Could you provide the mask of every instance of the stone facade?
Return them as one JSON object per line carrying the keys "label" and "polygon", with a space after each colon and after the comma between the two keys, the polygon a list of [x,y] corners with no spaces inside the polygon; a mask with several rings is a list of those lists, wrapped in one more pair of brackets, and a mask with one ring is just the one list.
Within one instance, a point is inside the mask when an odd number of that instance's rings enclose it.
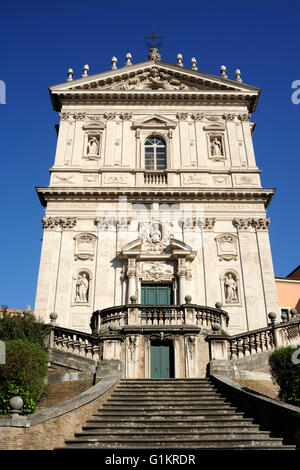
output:
{"label": "stone facade", "polygon": [[36,314],[48,320],[50,312],[58,312],[60,325],[72,329],[89,332],[91,315],[94,311],[130,303],[133,296],[140,305],[142,285],[169,285],[171,290],[171,304],[184,305],[186,295],[191,295],[193,304],[214,307],[218,301],[230,316],[228,331],[232,334],[266,326],[268,312],[278,310],[266,211],[275,189],[261,188],[260,171],[256,164],[252,140],[254,125],[250,118],[256,107],[260,89],[242,83],[240,79],[230,80],[183,67],[162,62],[156,54],[150,54],[148,61],[116,69],[115,61],[111,71],[76,79],[70,74],[67,82],[49,88],[54,110],[59,112],[60,122],[55,160],[52,168],[49,187],[36,189],[45,210],[43,219],[44,233],[35,309]]}

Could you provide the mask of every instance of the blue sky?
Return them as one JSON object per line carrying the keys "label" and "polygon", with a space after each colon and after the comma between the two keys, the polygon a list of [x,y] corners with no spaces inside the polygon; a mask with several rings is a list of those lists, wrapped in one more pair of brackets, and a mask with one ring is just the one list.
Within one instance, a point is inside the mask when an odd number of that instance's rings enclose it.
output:
{"label": "blue sky", "polygon": [[90,64],[90,74],[99,73],[110,69],[112,55],[117,57],[119,66],[124,65],[126,53],[131,52],[134,63],[147,60],[146,37],[154,30],[162,37],[162,60],[176,64],[176,55],[182,52],[184,65],[190,68],[190,58],[196,56],[199,71],[219,75],[220,66],[226,64],[229,78],[234,78],[235,68],[241,68],[243,82],[263,88],[258,107],[252,118],[257,123],[254,135],[254,141],[257,163],[262,172],[262,186],[278,188],[268,211],[271,220],[270,235],[275,274],[284,277],[299,264],[299,150],[300,106],[292,103],[292,81],[300,80],[299,37],[300,3],[295,1],[214,1],[192,0],[188,2],[155,0],[145,3],[134,0],[130,2],[113,1],[111,7],[105,2],[67,0],[46,2],[13,2],[1,7],[0,22],[1,51],[0,58],[0,79],[6,83],[6,104],[0,104],[1,138],[0,142],[1,170],[0,196],[2,229],[0,233],[1,243],[0,302],[14,308],[34,307],[41,247],[43,210],[36,194],[35,187],[49,185],[49,169],[53,164],[56,145],[56,136],[54,125],[58,123],[58,116],[51,108],[48,86],[66,81],[68,67],[73,67],[75,79],[81,76],[83,65]]}

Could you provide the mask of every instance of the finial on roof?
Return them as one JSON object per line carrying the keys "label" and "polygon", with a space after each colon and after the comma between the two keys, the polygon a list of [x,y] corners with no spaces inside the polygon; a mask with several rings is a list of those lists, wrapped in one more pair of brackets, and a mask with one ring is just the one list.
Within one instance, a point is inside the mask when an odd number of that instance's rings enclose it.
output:
{"label": "finial on roof", "polygon": [[226,73],[226,66],[222,65],[220,68],[220,70],[222,78],[223,78],[227,79],[228,77],[228,75]]}
{"label": "finial on roof", "polygon": [[150,52],[148,55],[148,59],[151,60],[161,60],[161,56],[159,53],[159,49],[157,48],[155,43],[156,39],[162,39],[163,37],[154,35],[156,34],[153,31],[152,36],[146,36],[145,39],[152,39],[153,43],[153,45],[151,49],[150,47]]}
{"label": "finial on roof", "polygon": [[130,53],[127,53],[126,56],[126,66],[131,66],[132,64],[132,60],[131,62],[132,57]]}
{"label": "finial on roof", "polygon": [[82,77],[84,77],[88,76],[89,67],[90,66],[86,64],[83,69]]}
{"label": "finial on roof", "polygon": [[153,48],[150,49],[150,53],[148,55],[148,60],[155,60],[153,61],[159,60],[157,61],[161,60],[161,56],[159,52],[158,48],[153,47]]}
{"label": "finial on roof", "polygon": [[111,69],[116,70],[117,68],[117,59],[114,55],[111,60],[112,65],[111,68]]}
{"label": "finial on roof", "polygon": [[241,71],[238,69],[236,69],[235,73],[236,79],[237,81],[242,82],[241,75]]}
{"label": "finial on roof", "polygon": [[67,81],[72,81],[73,79],[73,69],[71,68],[69,68],[68,72],[68,76]]}
{"label": "finial on roof", "polygon": [[198,70],[197,66],[197,62],[195,57],[191,58],[191,65],[193,70]]}
{"label": "finial on roof", "polygon": [[177,64],[178,66],[183,67],[182,59],[183,57],[181,53],[177,55]]}

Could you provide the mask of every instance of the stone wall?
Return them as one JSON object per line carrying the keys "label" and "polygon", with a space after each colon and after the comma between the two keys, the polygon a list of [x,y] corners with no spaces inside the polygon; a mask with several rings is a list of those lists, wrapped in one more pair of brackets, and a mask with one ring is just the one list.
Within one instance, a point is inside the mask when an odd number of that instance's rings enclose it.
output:
{"label": "stone wall", "polygon": [[[64,440],[73,438],[75,433],[80,431],[86,420],[91,418],[108,398],[116,387],[118,383],[114,383],[106,392],[84,405],[71,409],[63,414],[44,421],[34,425],[34,421],[30,427],[14,427],[8,425],[8,419],[3,418],[0,422],[0,434],[1,450],[52,450],[59,447],[64,447]],[[67,402],[72,402],[76,407],[76,402],[80,401],[80,396],[86,395],[85,391],[84,393]],[[27,424],[30,419],[34,420],[41,416],[43,412],[39,412],[28,419]],[[51,410],[59,409],[59,407],[54,407],[48,410],[45,410],[44,415],[51,414]],[[24,421],[24,425],[26,426],[26,417],[15,418]]]}

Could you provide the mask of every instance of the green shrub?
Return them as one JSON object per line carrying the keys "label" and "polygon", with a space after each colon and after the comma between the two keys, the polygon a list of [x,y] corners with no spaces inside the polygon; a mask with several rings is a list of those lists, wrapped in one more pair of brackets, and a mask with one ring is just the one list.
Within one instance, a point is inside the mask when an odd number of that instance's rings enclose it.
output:
{"label": "green shrub", "polygon": [[287,346],[289,347],[282,347],[275,350],[269,357],[269,364],[273,380],[280,386],[279,394],[279,399],[291,405],[300,406],[300,364],[295,364],[292,360],[292,355],[299,347]]}
{"label": "green shrub", "polygon": [[33,413],[43,391],[45,378],[47,373],[48,363],[48,355],[38,343],[31,343],[26,340],[19,339],[6,342],[6,363],[0,366],[0,414],[7,414],[9,411],[9,400],[12,396],[19,395],[23,399],[24,403],[22,414]]}
{"label": "green shrub", "polygon": [[50,333],[51,327],[45,324],[41,321],[36,319],[33,314],[25,311],[23,314],[15,314],[7,312],[5,308],[3,312],[2,318],[0,318],[0,340],[7,341],[17,339],[21,339],[26,340],[33,343],[36,343],[45,348],[45,342],[46,338]]}

